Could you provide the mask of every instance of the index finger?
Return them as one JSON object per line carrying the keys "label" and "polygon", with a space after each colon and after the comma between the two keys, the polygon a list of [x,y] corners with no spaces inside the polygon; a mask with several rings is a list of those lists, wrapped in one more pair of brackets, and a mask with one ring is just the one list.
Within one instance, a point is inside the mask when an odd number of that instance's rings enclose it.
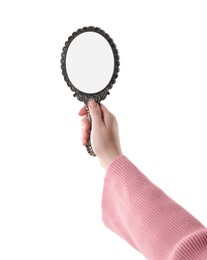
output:
{"label": "index finger", "polygon": [[86,106],[85,106],[81,108],[78,114],[81,116],[83,116],[87,115]]}

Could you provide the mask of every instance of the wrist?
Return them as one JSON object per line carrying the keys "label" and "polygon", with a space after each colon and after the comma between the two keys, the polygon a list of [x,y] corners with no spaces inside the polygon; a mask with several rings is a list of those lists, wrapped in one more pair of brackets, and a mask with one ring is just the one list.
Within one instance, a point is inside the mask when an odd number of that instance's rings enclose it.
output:
{"label": "wrist", "polygon": [[122,153],[120,150],[119,152],[115,152],[111,154],[104,157],[100,157],[99,160],[102,167],[107,171],[108,168],[112,161],[117,157],[123,154]]}

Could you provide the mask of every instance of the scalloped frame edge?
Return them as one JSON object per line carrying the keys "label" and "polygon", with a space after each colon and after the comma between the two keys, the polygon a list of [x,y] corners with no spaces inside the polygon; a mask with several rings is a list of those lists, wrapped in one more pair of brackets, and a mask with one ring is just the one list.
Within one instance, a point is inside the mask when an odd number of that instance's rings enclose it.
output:
{"label": "scalloped frame edge", "polygon": [[[62,74],[68,86],[74,92],[73,96],[78,98],[78,99],[86,104],[88,103],[90,99],[95,99],[98,103],[106,98],[106,96],[110,94],[109,90],[110,90],[115,83],[120,69],[120,60],[119,53],[117,49],[116,45],[111,37],[105,31],[98,27],[90,26],[88,27],[84,27],[72,33],[72,35],[68,37],[68,40],[66,41],[61,54],[61,66]],[[106,87],[102,90],[96,93],[90,94],[92,93],[85,93],[79,90],[73,85],[68,76],[66,68],[66,57],[68,49],[71,43],[76,37],[82,33],[86,32],[90,32],[90,31],[98,33],[102,35],[108,42],[111,47],[113,53],[114,59],[114,70],[111,79]]]}

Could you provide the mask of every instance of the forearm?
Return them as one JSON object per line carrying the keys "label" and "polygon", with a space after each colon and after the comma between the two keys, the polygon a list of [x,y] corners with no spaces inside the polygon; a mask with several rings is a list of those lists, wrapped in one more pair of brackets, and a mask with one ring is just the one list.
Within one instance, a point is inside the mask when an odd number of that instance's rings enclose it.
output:
{"label": "forearm", "polygon": [[[103,216],[103,220],[106,226],[126,240],[139,251],[148,259],[158,260],[175,259],[194,259],[194,260],[207,258],[198,258],[201,253],[207,255],[207,231],[203,225],[183,208],[176,203],[146,177],[124,156],[119,156],[111,163],[107,171],[104,188],[102,204]],[[192,243],[195,245],[189,257],[195,252],[194,258],[188,258],[186,254],[192,249]],[[203,240],[199,243],[199,239]]]}

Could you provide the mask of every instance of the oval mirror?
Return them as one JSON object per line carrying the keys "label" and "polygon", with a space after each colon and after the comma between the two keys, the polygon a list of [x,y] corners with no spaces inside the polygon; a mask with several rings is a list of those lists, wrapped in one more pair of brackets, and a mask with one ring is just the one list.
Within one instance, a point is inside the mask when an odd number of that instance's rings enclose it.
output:
{"label": "oval mirror", "polygon": [[[90,26],[91,27],[85,27],[76,31],[70,36],[66,42],[61,55],[61,65],[62,73],[67,84],[74,93],[74,96],[78,98],[78,100],[83,101],[86,105],[87,111],[89,111],[87,105],[90,99],[95,99],[99,104],[104,99],[105,99],[116,80],[118,76],[119,68],[120,64],[118,51],[114,42],[110,36],[106,32],[99,28]],[[88,152],[92,155],[95,155],[93,151],[89,140],[87,147]]]}

